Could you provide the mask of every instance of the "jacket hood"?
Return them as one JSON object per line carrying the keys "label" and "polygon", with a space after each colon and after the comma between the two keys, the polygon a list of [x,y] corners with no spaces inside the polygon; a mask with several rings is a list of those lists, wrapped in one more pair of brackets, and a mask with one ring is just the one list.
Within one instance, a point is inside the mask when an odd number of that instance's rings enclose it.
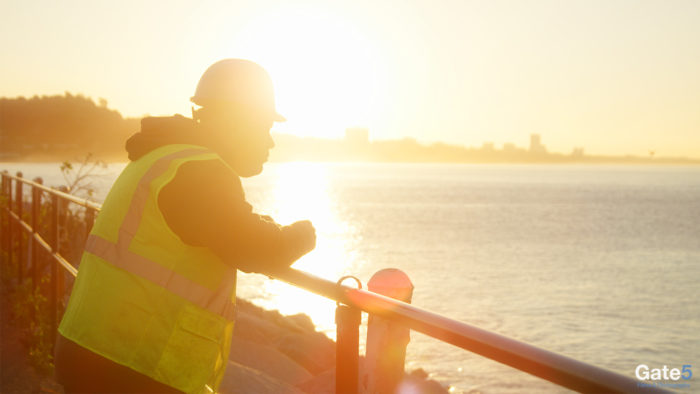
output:
{"label": "jacket hood", "polygon": [[175,115],[170,117],[146,117],[141,120],[141,131],[131,136],[126,143],[126,149],[128,153],[128,158],[132,161],[136,160],[159,147],[171,144],[189,144],[202,145],[202,139],[198,132],[195,121],[180,115]]}

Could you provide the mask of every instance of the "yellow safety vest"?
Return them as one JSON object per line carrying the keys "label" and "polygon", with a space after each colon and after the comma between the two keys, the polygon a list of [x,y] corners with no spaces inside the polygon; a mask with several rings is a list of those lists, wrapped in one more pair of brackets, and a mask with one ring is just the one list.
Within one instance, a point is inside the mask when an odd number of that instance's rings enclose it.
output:
{"label": "yellow safety vest", "polygon": [[179,167],[184,163],[197,160],[222,160],[219,156],[200,146],[176,144],[161,147],[128,164],[111,189],[89,235],[69,303],[59,328],[62,335],[80,345],[117,363],[128,367],[162,383],[188,393],[198,393],[217,389],[227,365],[234,322],[236,269],[226,264],[207,248],[187,245],[169,228],[158,205],[158,195],[161,189],[173,179]]}

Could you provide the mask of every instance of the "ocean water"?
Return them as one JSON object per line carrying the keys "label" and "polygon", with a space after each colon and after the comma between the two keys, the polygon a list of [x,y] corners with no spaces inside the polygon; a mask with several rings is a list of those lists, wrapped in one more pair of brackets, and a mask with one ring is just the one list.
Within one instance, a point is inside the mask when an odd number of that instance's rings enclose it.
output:
{"label": "ocean water", "polygon": [[[636,366],[643,363],[651,367],[697,365],[700,357],[700,167],[664,166],[630,166],[276,163],[267,165],[263,174],[243,181],[248,199],[259,213],[269,214],[282,224],[309,218],[318,230],[318,247],[293,266],[333,280],[343,275],[355,275],[365,284],[374,272],[390,266],[405,271],[414,283],[413,304],[443,315],[633,377]],[[559,392],[567,390],[463,350],[414,332],[407,350],[407,371],[421,367],[455,392],[479,391],[484,393]],[[334,337],[334,302],[255,274],[239,276],[239,294],[265,307],[279,309],[285,314],[308,313],[320,329]],[[62,184],[57,164],[0,163],[0,169],[23,170],[27,177],[42,175],[47,184]],[[95,182],[100,200],[123,165],[111,164]]]}

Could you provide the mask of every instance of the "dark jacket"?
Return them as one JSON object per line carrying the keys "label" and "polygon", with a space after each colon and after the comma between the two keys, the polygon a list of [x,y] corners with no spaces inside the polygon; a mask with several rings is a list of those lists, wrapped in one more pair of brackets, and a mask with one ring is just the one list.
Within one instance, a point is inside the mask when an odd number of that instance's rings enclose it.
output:
{"label": "dark jacket", "polygon": [[[161,190],[158,201],[167,223],[176,234],[188,245],[209,247],[226,262],[245,272],[264,272],[279,266],[288,266],[302,254],[287,227],[278,225],[271,218],[254,213],[251,205],[246,201],[239,176],[219,160],[186,162],[179,169],[174,179]],[[126,148],[132,161],[161,146],[179,143],[194,144],[207,147],[218,153],[226,160],[225,154],[220,151],[223,143],[213,140],[202,134],[193,120],[177,115],[172,117],[149,117],[142,120],[142,130],[127,141]]]}

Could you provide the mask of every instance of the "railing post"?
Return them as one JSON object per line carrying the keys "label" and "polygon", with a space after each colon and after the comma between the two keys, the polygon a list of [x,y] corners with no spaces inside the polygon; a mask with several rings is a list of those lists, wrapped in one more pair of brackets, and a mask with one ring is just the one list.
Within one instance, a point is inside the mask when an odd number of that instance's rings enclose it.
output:
{"label": "railing post", "polygon": [[[358,394],[359,366],[359,327],[361,323],[361,309],[338,303],[336,309],[335,321],[337,330],[336,333],[336,394]],[[358,288],[362,287],[360,280],[352,276],[344,276],[338,280],[337,284],[340,286],[345,279],[354,279],[357,283]]]}
{"label": "railing post", "polygon": [[[55,343],[58,320],[58,303],[57,301],[59,297],[59,279],[58,281],[59,271],[58,262],[52,258],[50,259],[51,271],[50,302],[50,343],[53,344]],[[49,241],[52,253],[58,253],[59,247],[59,238],[58,234],[59,220],[59,202],[57,194],[51,194],[51,204],[52,208],[51,213],[50,228]]]}
{"label": "railing post", "polygon": [[13,261],[14,247],[14,238],[21,235],[21,230],[18,226],[15,232],[14,227],[14,220],[12,220],[11,214],[13,202],[12,191],[12,179],[8,177],[2,181],[7,181],[5,191],[7,199],[6,204],[7,211],[5,211],[6,228],[5,226],[6,234],[6,252],[8,268],[9,268]]}
{"label": "railing post", "polygon": [[336,354],[336,394],[354,394],[358,393],[359,343],[359,328],[361,321],[361,310],[345,305],[338,304],[336,308],[336,325],[337,329]]}
{"label": "railing post", "polygon": [[[31,255],[32,292],[35,292],[39,284],[39,279],[38,264],[39,260],[38,255],[39,248],[35,238],[38,232],[40,208],[41,204],[41,196],[40,189],[32,185],[32,220]],[[43,182],[41,178],[37,178],[33,181],[42,185]]]}
{"label": "railing post", "polygon": [[[18,221],[14,223],[16,229],[17,239],[17,244],[18,282],[20,285],[23,281],[24,269],[24,263],[23,240],[25,232],[21,223]],[[15,198],[17,207],[16,214],[21,222],[23,215],[23,183],[17,179],[15,187]],[[15,176],[22,178],[24,173],[18,171]]]}
{"label": "railing post", "polygon": [[[62,268],[59,272],[57,285],[58,303],[57,307],[59,308],[58,321],[62,315],[64,305],[65,289],[65,272]],[[59,229],[63,228],[63,237],[66,233],[65,231],[67,224],[67,219],[69,211],[69,201],[62,198],[59,201],[59,206],[58,210],[59,214],[58,221],[58,227]],[[65,244],[61,243],[62,238],[62,234],[59,230],[57,236],[57,245],[56,249],[59,254],[63,253],[61,248],[65,248]],[[65,186],[60,186],[59,191],[67,193],[69,189]]]}
{"label": "railing post", "polygon": [[5,205],[2,210],[0,218],[0,225],[2,228],[2,250],[5,251],[5,259],[3,259],[3,264],[10,264],[12,260],[12,251],[11,253],[12,243],[11,228],[12,224],[10,218],[9,209],[10,211],[12,206],[11,185],[11,179],[6,176],[6,171],[2,171],[2,190],[1,188],[2,195],[5,199]]}
{"label": "railing post", "polygon": [[[372,393],[395,393],[404,376],[404,368],[406,347],[410,339],[410,329],[395,322],[370,314],[368,321],[367,344],[363,381],[363,392]],[[412,297],[413,285],[405,273],[397,269],[383,269],[374,274],[368,283],[368,290],[409,303]]]}
{"label": "railing post", "polygon": [[88,207],[86,207],[85,216],[85,227],[86,231],[85,236],[86,240],[89,235],[94,224],[95,214],[95,213],[92,208]]}

